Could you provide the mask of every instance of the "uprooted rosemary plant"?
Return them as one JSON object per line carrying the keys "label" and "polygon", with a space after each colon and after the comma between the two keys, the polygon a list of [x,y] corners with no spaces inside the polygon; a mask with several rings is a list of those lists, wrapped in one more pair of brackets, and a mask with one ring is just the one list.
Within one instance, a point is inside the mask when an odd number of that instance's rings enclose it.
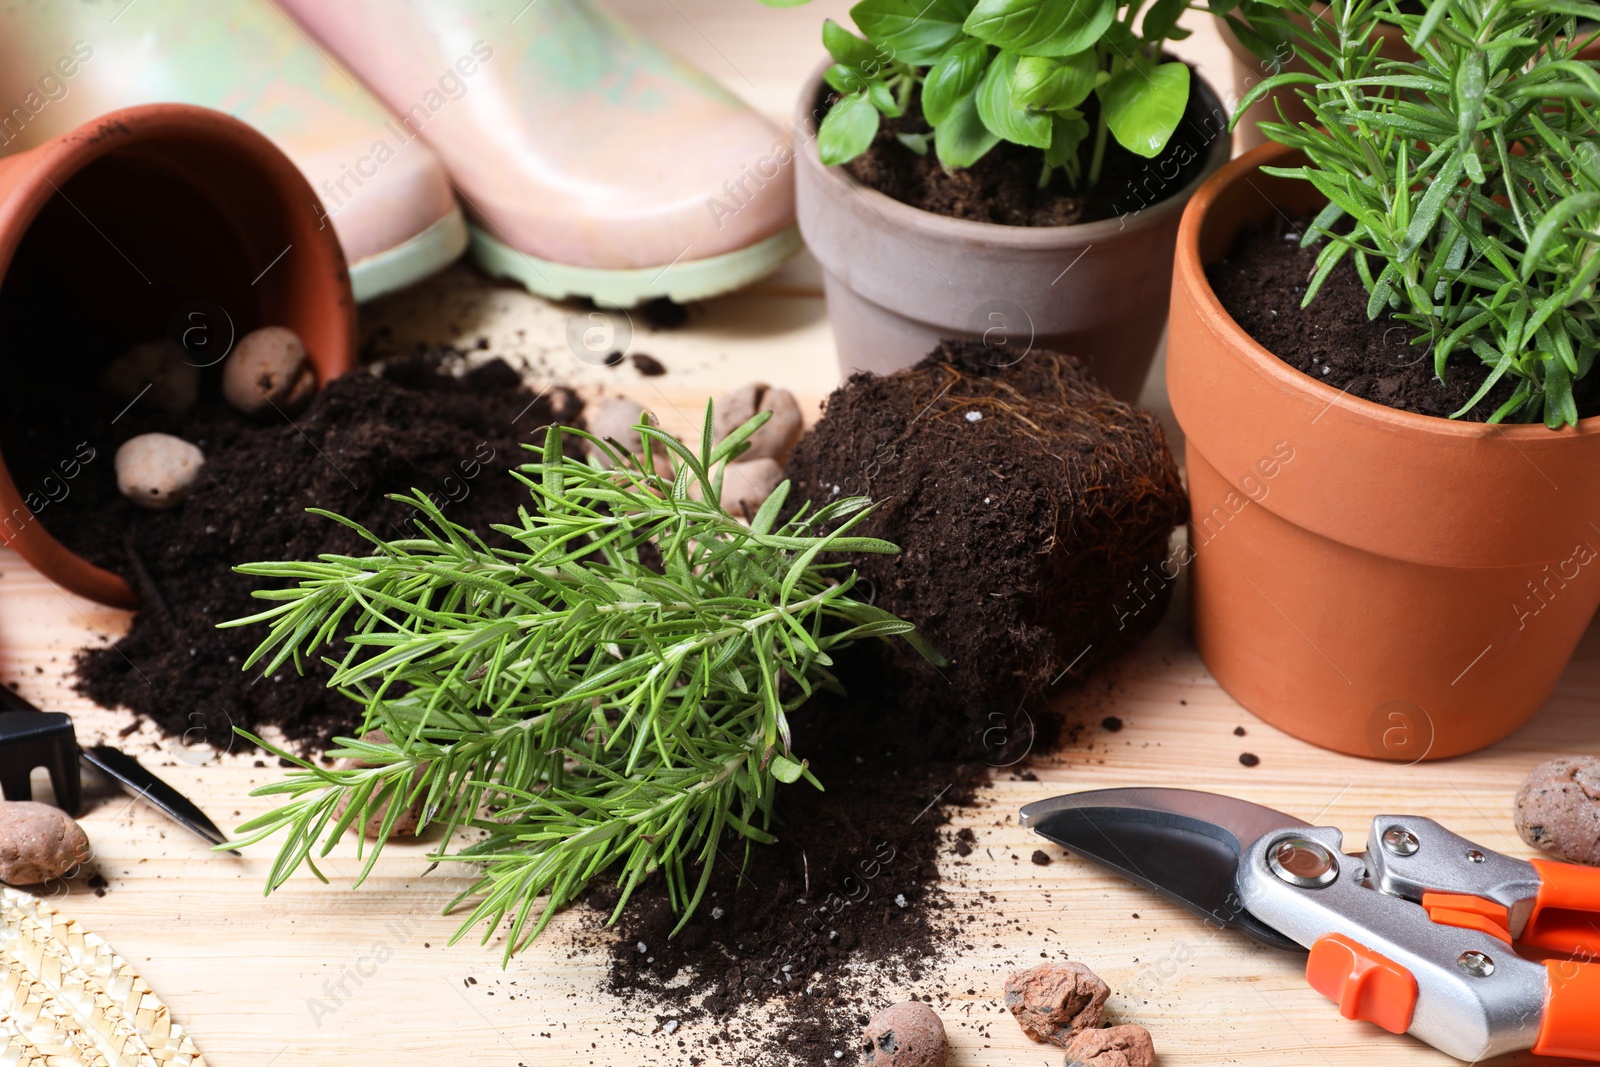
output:
{"label": "uprooted rosemary plant", "polygon": [[[239,827],[237,846],[287,832],[266,889],[278,888],[300,865],[327,855],[349,826],[382,819],[356,884],[365,879],[403,809],[420,803],[422,825],[442,825],[436,861],[477,865],[477,881],[446,909],[477,899],[455,939],[481,922],[486,942],[508,915],[507,957],[531,940],[597,876],[615,877],[622,890],[617,913],[645,878],[659,871],[685,921],[701,900],[725,835],[767,844],[775,788],[802,780],[821,787],[791,744],[789,717],[819,686],[832,686],[830,651],[856,639],[901,635],[929,653],[909,623],[851,597],[854,575],[824,558],[830,553],[892,553],[894,545],[848,533],[869,511],[865,498],[846,498],[783,520],[789,483],[781,484],[747,526],[716,504],[728,464],[766,414],[713,446],[710,406],[698,453],[643,423],[644,454],[632,456],[579,430],[551,427],[538,458],[518,475],[532,496],[511,525],[496,525],[517,547],[495,547],[450,520],[420,491],[394,498],[420,512],[417,537],[387,541],[335,515],[372,543],[369,555],[245,565],[240,572],[290,583],[254,593],[276,606],[232,625],[271,623],[271,631],[246,666],[262,662],[269,673],[324,648],[339,649],[331,682],[365,705],[364,733],[380,729],[388,740],[341,739],[330,755],[363,760],[358,769],[330,769],[296,757],[287,778],[256,791],[286,798],[282,806]],[[607,460],[578,461],[563,454],[570,436],[600,448]],[[488,833],[463,847],[456,834],[465,827]],[[671,457],[671,478],[655,473],[661,450]]]}
{"label": "uprooted rosemary plant", "polygon": [[[1315,12],[1304,0],[1252,0],[1241,6],[1266,39],[1292,35],[1309,71],[1282,73],[1261,83],[1239,103],[1239,114],[1264,93],[1291,84],[1314,113],[1312,123],[1262,125],[1269,138],[1304,152],[1305,165],[1266,171],[1309,181],[1329,202],[1303,236],[1307,244],[1324,241],[1303,300],[1309,305],[1334,267],[1349,256],[1369,294],[1368,316],[1388,312],[1422,331],[1416,343],[1429,345],[1436,376],[1460,371],[1446,364],[1457,351],[1471,353],[1485,368],[1481,385],[1454,417],[1470,412],[1503,380],[1514,386],[1487,421],[1541,421],[1555,429],[1579,420],[1572,385],[1590,372],[1600,341],[1596,279],[1600,272],[1600,72],[1577,53],[1594,40],[1600,5],[1588,0],[1434,0],[1416,11],[1393,0],[1336,0]],[[1383,58],[1374,29],[1380,21],[1400,27],[1415,58]]]}

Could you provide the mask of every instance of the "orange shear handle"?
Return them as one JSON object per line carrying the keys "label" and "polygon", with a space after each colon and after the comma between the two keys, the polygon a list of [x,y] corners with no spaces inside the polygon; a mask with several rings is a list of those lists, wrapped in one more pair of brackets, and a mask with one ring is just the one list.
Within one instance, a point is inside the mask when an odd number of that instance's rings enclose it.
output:
{"label": "orange shear handle", "polygon": [[1545,1006],[1537,1041],[1532,1050],[1536,1055],[1600,1061],[1600,964],[1569,961],[1546,962],[1548,983]]}
{"label": "orange shear handle", "polygon": [[[1538,859],[1530,861],[1539,874],[1541,882],[1534,908],[1519,943],[1546,951],[1575,957],[1580,961],[1600,961],[1600,869]],[[1600,998],[1591,1002],[1590,1010],[1600,1019]]]}

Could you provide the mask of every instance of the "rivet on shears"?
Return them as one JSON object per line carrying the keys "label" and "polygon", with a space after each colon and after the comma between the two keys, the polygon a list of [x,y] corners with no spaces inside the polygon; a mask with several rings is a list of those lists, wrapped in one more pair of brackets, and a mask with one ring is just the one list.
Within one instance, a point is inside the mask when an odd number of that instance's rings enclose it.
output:
{"label": "rivet on shears", "polygon": [[1318,842],[1302,837],[1288,837],[1274,844],[1268,855],[1268,866],[1281,881],[1303,888],[1318,889],[1331,884],[1338,877],[1338,866],[1332,852]]}
{"label": "rivet on shears", "polygon": [[1401,826],[1392,826],[1383,833],[1382,842],[1385,851],[1394,856],[1403,858],[1414,855],[1419,849],[1419,841],[1413,833]]}

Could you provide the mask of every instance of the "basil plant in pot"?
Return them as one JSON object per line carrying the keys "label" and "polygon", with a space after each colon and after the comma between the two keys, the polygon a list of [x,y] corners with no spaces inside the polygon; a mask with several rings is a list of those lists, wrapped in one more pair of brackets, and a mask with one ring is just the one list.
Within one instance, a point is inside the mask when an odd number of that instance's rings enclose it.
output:
{"label": "basil plant in pot", "polygon": [[[1168,360],[1169,396],[1186,436],[1190,494],[1193,634],[1207,665],[1235,699],[1284,730],[1342,752],[1405,761],[1467,752],[1505,737],[1547,702],[1600,598],[1600,377],[1591,373],[1600,338],[1600,137],[1594,125],[1600,70],[1578,57],[1600,5],[1584,0],[1449,0],[1418,9],[1394,0],[1335,0],[1320,19],[1300,0],[1289,0],[1275,14],[1307,68],[1263,81],[1256,95],[1291,88],[1312,117],[1265,127],[1272,140],[1211,177],[1186,209],[1178,239]],[[1372,43],[1379,22],[1399,28],[1411,52],[1395,59]]]}
{"label": "basil plant in pot", "polygon": [[[797,208],[802,234],[824,268],[827,299],[843,371],[889,372],[913,364],[946,337],[982,339],[1009,362],[1036,345],[1076,354],[1122,399],[1137,399],[1164,325],[1168,273],[1181,205],[1231,151],[1226,115],[1212,90],[1162,49],[1188,33],[1175,25],[1188,0],[863,0],[850,10],[857,33],[828,19],[821,34],[830,57],[803,87],[798,106]],[[805,0],[762,0],[775,7]]]}

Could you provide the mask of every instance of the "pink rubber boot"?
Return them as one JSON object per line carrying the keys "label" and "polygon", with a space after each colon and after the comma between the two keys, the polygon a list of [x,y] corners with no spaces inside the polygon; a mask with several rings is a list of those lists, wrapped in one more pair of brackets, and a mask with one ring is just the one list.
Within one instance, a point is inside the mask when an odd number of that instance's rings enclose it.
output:
{"label": "pink rubber boot", "polygon": [[400,116],[391,140],[424,139],[444,161],[472,220],[472,251],[483,268],[549,298],[584,295],[606,305],[625,307],[663,295],[684,302],[737,288],[775,269],[800,243],[795,227],[788,137],[698,70],[650,45],[619,20],[580,0],[279,0],[327,49],[346,63]]}
{"label": "pink rubber boot", "polygon": [[261,130],[296,163],[322,198],[326,219],[341,240],[357,300],[402,287],[451,263],[467,246],[467,228],[440,161],[424,143],[395,144],[391,152],[374,151],[399,123],[350,72],[317,48],[292,20],[266,0],[127,0],[117,3],[12,0],[0,5],[0,155],[41,144],[109,111],[136,104],[179,101],[225,111]]}

